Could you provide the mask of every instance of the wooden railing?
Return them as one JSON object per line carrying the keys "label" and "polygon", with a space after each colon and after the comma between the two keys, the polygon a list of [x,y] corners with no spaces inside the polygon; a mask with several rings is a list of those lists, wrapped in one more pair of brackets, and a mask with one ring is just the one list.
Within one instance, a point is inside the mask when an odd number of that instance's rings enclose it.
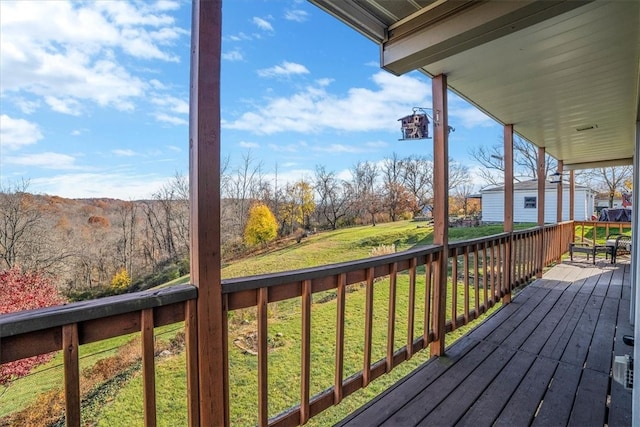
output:
{"label": "wooden railing", "polygon": [[[154,291],[147,291],[47,308],[0,315],[0,364],[61,350],[64,354],[65,416],[67,426],[79,426],[81,422],[81,412],[79,349],[80,345],[138,332],[142,335],[142,358],[144,413],[145,425],[155,425],[156,413],[155,397],[154,328],[186,320],[187,331],[196,331],[190,327],[196,315],[197,288],[189,285],[181,285]],[[197,366],[187,366],[187,378],[193,380],[193,375],[197,375]],[[194,338],[187,333],[187,352],[193,352]],[[197,410],[197,406],[192,404],[189,411]]]}
{"label": "wooden railing", "polygon": [[[434,289],[435,279],[432,266],[443,254],[440,246],[426,246],[394,254],[303,270],[222,281],[228,311],[257,307],[258,349],[258,425],[263,426],[303,425],[309,418],[330,407],[405,361],[437,339],[434,313]],[[484,313],[517,286],[533,278],[539,270],[539,244],[543,234],[542,227],[510,234],[505,233],[484,238],[450,243],[448,258],[448,282],[445,331],[449,332],[464,326]],[[269,384],[267,341],[268,337],[267,304],[299,297],[301,304],[301,371],[299,404],[271,418],[268,412],[270,391]],[[312,294],[334,290],[337,296],[336,311],[334,378],[333,385],[311,397],[309,389],[311,370],[310,355]],[[350,314],[345,312],[346,286],[363,282],[366,294],[362,367],[360,371],[348,377],[343,377],[345,320]],[[372,333],[374,314],[373,294],[379,292],[382,286],[388,287],[383,294],[388,295],[385,356],[379,360],[372,360]],[[401,273],[409,276],[404,285],[408,287],[408,311],[405,318],[407,334],[404,345],[395,348],[397,292]],[[419,295],[416,291],[419,269],[424,278],[424,292]],[[415,325],[421,326],[419,336],[414,336]],[[505,264],[508,249],[513,262]],[[415,313],[418,309],[424,316],[417,320]]]}
{"label": "wooden railing", "polygon": [[[632,226],[631,222],[618,222],[596,221],[574,221],[574,225],[577,230],[575,236],[575,241],[593,243],[599,240],[602,241],[609,235],[613,233],[622,234],[631,230]],[[592,230],[588,237],[586,237],[588,230]]]}
{"label": "wooden railing", "polygon": [[[298,425],[347,397],[427,347],[431,342],[445,338],[437,336],[434,295],[436,280],[432,266],[443,255],[441,246],[432,245],[372,258],[301,270],[223,280],[223,306],[226,313],[253,307],[257,311],[258,359],[258,424],[262,426]],[[153,292],[149,291],[0,316],[0,363],[60,350],[64,351],[66,419],[68,425],[80,425],[78,345],[139,331],[142,335],[143,378],[145,425],[155,425],[155,395],[153,333],[154,327],[186,320],[187,346],[188,415],[190,423],[197,418],[198,399],[219,397],[198,396],[197,358],[193,356],[197,338],[195,325],[197,289],[186,284]],[[510,295],[514,288],[527,282],[540,273],[542,264],[556,260],[567,247],[573,233],[572,223],[553,225],[448,244],[447,307],[439,307],[445,311],[445,331],[452,331],[467,324]],[[297,298],[301,305],[300,368],[299,403],[283,413],[271,415],[268,411],[271,391],[269,387],[268,304]],[[311,345],[312,295],[332,290],[336,294],[335,349],[333,384],[313,397],[310,392],[312,366],[310,351]],[[365,293],[364,328],[360,371],[345,378],[345,330],[348,318],[357,314],[347,312],[347,285],[362,284]],[[372,337],[375,316],[374,293],[379,295],[383,287],[388,298],[385,311],[386,341],[381,360],[371,360],[374,349]],[[402,320],[406,327],[404,345],[397,346],[397,292],[400,287],[406,287],[408,311]],[[542,241],[549,243],[542,252]]]}

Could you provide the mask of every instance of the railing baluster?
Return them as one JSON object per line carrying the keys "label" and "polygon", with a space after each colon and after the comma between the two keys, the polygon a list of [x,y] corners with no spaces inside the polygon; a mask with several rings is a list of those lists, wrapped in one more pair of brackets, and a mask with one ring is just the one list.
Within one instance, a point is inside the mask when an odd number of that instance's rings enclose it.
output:
{"label": "railing baluster", "polygon": [[155,383],[155,367],[154,358],[155,354],[154,341],[154,327],[153,308],[141,310],[142,357],[143,382],[144,398],[144,414],[145,426],[156,426],[156,406]]}
{"label": "railing baluster", "polygon": [[488,243],[484,242],[482,245],[483,257],[482,256],[483,272],[484,272],[483,277],[483,296],[485,308],[487,309],[489,308],[488,291],[488,274],[489,272],[487,258],[487,247]]}
{"label": "railing baluster", "polygon": [[268,424],[268,357],[267,336],[268,332],[267,319],[268,288],[260,288],[258,294],[257,318],[258,334],[258,403],[258,423],[260,427],[266,427]]}
{"label": "railing baluster", "polygon": [[504,243],[501,238],[497,243],[496,254],[496,262],[498,270],[497,278],[497,300],[500,300],[504,294],[504,271],[505,267],[503,254],[505,249]]}
{"label": "railing baluster", "polygon": [[469,310],[470,306],[469,295],[469,258],[468,251],[469,247],[465,245],[463,256],[463,266],[464,274],[463,272],[464,295],[464,312],[465,324],[469,323]]}
{"label": "railing baluster", "polygon": [[364,360],[363,371],[363,387],[365,387],[369,384],[371,377],[371,355],[372,339],[373,317],[373,295],[374,291],[373,286],[374,274],[374,270],[372,267],[367,269],[366,274],[366,291],[365,314]]}
{"label": "railing baluster", "polygon": [[[451,283],[451,299],[452,303],[451,310],[451,318],[452,328],[455,330],[457,326],[457,272],[458,268],[457,267],[458,255],[457,248],[453,248],[453,256],[451,260],[452,264]],[[448,274],[447,273],[445,268],[444,274]],[[447,254],[443,254],[443,256],[447,257]]]}
{"label": "railing baluster", "polygon": [[493,240],[490,244],[490,268],[491,274],[490,278],[491,286],[491,300],[494,304],[496,301],[496,275],[495,252],[495,246]]}
{"label": "railing baluster", "polygon": [[479,246],[475,243],[473,248],[474,258],[474,282],[475,304],[475,319],[480,315],[480,301],[479,278],[480,271],[479,266]]}
{"label": "railing baluster", "polygon": [[199,409],[199,387],[197,349],[197,300],[189,300],[185,302],[185,336],[186,358],[187,381],[188,401],[188,425],[195,426],[200,424]]}
{"label": "railing baluster", "polygon": [[343,397],[343,380],[344,358],[344,338],[345,318],[346,274],[341,272],[338,277],[336,313],[337,318],[336,333],[335,373],[334,404],[340,403]]}
{"label": "railing baluster", "polygon": [[80,426],[81,422],[81,418],[80,407],[81,403],[79,381],[79,354],[78,327],[77,322],[62,326],[62,346],[64,350],[64,365],[65,397],[65,409],[66,425],[72,427]]}
{"label": "railing baluster", "polygon": [[310,358],[311,334],[311,280],[304,280],[302,284],[302,339],[301,350],[302,354],[301,367],[301,392],[300,415],[300,424],[306,424],[310,416],[309,409],[310,377],[310,366],[311,362]]}
{"label": "railing baluster", "polygon": [[411,358],[413,354],[414,327],[415,325],[415,301],[416,279],[416,270],[417,258],[411,258],[409,272],[409,291],[407,321],[407,359]]}
{"label": "railing baluster", "polygon": [[426,348],[428,343],[430,342],[431,321],[432,294],[432,264],[433,258],[432,254],[427,254],[425,262],[425,304],[424,319],[423,342],[423,348]]}
{"label": "railing baluster", "polygon": [[393,369],[393,357],[394,351],[395,329],[396,305],[397,271],[397,263],[393,262],[391,266],[389,286],[388,316],[387,335],[386,371],[389,372]]}

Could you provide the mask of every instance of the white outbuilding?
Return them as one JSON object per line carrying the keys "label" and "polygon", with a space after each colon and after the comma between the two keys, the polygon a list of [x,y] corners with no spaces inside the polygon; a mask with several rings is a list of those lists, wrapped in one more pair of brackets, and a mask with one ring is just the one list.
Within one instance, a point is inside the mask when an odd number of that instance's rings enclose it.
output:
{"label": "white outbuilding", "polygon": [[[514,183],[514,223],[537,223],[538,196],[537,189],[538,184],[536,179],[532,180]],[[504,219],[504,186],[496,186],[481,190],[482,204],[482,221],[486,223],[501,223]],[[574,194],[574,221],[590,220],[595,211],[594,201],[596,192],[590,188],[576,184]],[[547,182],[545,188],[545,223],[555,223],[557,218],[557,190],[559,183]],[[569,220],[569,183],[564,182],[563,187],[562,208],[563,220]]]}

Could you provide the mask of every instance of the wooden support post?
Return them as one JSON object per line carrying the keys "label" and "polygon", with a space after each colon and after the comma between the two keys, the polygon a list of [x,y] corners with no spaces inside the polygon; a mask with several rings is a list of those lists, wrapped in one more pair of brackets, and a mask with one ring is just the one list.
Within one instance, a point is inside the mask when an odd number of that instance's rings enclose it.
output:
{"label": "wooden support post", "polygon": [[575,171],[571,169],[569,177],[569,220],[574,222],[575,200]]}
{"label": "wooden support post", "polygon": [[513,125],[504,125],[504,155],[503,153],[505,182],[504,191],[504,232],[510,233],[505,243],[505,257],[503,267],[503,282],[505,287],[504,292],[504,303],[509,303],[511,300],[511,290],[514,286],[513,282],[512,249],[512,238],[514,215],[514,181],[513,177],[514,173],[513,138]]}
{"label": "wooden support post", "polygon": [[[563,170],[563,161],[558,159],[557,166],[557,171],[559,174],[560,183],[558,184],[557,191],[557,198],[556,205],[557,203],[556,222],[560,224],[563,220],[563,193],[564,189]],[[560,237],[556,239],[557,241],[554,247],[557,251],[556,263],[561,263],[562,255],[566,249],[562,247],[563,242],[562,233],[561,229],[559,233]]]}
{"label": "wooden support post", "polygon": [[[575,175],[574,170],[571,170],[569,176],[569,221],[575,221],[574,210],[575,212]],[[575,222],[571,228],[571,233],[570,242],[575,242]],[[582,233],[584,233],[584,226],[580,228],[582,228]],[[592,218],[584,218],[589,220]]]}
{"label": "wooden support post", "polygon": [[559,176],[560,182],[558,185],[557,192],[557,209],[556,222],[559,223],[563,221],[563,191],[564,187],[563,176],[563,161],[558,159],[557,166],[557,172],[561,175]]}
{"label": "wooden support post", "polygon": [[445,344],[445,323],[448,252],[448,121],[447,98],[447,82],[446,75],[442,74],[433,78],[432,87],[434,122],[434,148],[433,152],[434,168],[433,188],[434,198],[433,216],[434,220],[433,243],[441,246],[441,250],[434,265],[434,300],[433,313],[435,338],[430,347],[431,355],[439,356],[444,354]]}
{"label": "wooden support post", "polygon": [[220,231],[220,79],[222,8],[222,0],[194,0],[192,12],[190,123],[191,259],[191,282],[198,287],[197,318],[198,367],[199,417],[200,425],[213,426],[224,426],[229,424],[228,405],[227,318],[223,301],[221,280]]}
{"label": "wooden support post", "polygon": [[545,169],[546,152],[544,147],[538,147],[537,164],[538,195],[537,200],[538,217],[537,225],[541,228],[537,251],[538,252],[536,270],[536,277],[541,279],[544,265],[545,241],[544,237],[545,209],[546,174]]}

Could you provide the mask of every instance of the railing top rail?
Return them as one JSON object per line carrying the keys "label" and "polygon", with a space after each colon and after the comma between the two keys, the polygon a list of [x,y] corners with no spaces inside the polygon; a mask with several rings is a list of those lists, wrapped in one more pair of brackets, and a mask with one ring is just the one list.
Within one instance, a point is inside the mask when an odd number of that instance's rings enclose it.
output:
{"label": "railing top rail", "polygon": [[449,249],[456,249],[461,247],[465,247],[480,244],[487,243],[493,241],[502,239],[507,237],[511,234],[507,232],[502,232],[504,233],[494,234],[489,236],[485,236],[472,239],[463,240],[457,241],[450,241],[448,245]]}
{"label": "railing top rail", "polygon": [[155,307],[164,306],[197,298],[197,288],[192,285],[178,285],[169,287],[126,294],[85,301],[71,303],[59,306],[55,306],[0,315],[0,338],[8,337],[54,327],[127,313]]}
{"label": "railing top rail", "polygon": [[225,294],[248,290],[252,290],[306,280],[309,280],[336,275],[406,260],[416,257],[424,256],[438,252],[441,246],[437,245],[425,245],[405,251],[363,259],[303,269],[243,277],[226,279],[222,281],[222,289]]}

